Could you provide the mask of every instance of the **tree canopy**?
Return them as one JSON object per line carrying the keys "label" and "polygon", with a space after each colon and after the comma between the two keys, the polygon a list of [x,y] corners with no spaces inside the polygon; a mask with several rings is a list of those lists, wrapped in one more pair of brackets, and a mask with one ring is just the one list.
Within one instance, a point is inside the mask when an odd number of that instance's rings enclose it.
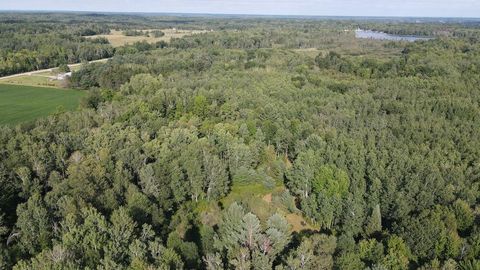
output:
{"label": "tree canopy", "polygon": [[[6,22],[13,16],[2,14],[1,35],[10,35],[12,42],[0,42],[0,62],[25,54],[38,58],[46,41],[53,44],[48,50],[61,50],[45,66],[70,63],[66,55],[76,56],[85,48],[86,57],[113,55],[106,63],[85,64],[73,73],[69,86],[89,91],[78,110],[54,115],[17,126],[0,126],[0,268],[27,269],[478,269],[480,258],[480,51],[478,24],[446,22],[447,36],[436,23],[423,23],[417,31],[437,38],[414,43],[355,39],[352,30],[360,25],[393,33],[413,33],[411,22],[262,18],[243,19],[150,17],[119,15],[74,15],[88,23],[67,26],[66,15],[56,14],[51,22],[29,25],[30,14],[19,15],[22,22]],[[206,33],[173,40],[167,44],[133,44],[113,50],[105,41],[86,40],[82,35],[104,32],[117,27],[124,30],[174,27],[214,30]],[[33,65],[9,69],[4,74],[37,68],[34,61],[24,61]]]}

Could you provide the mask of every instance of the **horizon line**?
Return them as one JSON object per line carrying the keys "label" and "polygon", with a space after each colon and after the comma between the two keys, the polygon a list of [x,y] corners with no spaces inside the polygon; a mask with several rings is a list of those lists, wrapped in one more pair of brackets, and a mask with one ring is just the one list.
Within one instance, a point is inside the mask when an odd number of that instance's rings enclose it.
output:
{"label": "horizon line", "polygon": [[46,10],[8,9],[0,9],[0,13],[30,12],[35,13],[95,13],[99,14],[103,13],[110,14],[140,14],[179,15],[212,16],[246,16],[269,17],[299,17],[322,18],[329,18],[327,17],[336,18],[399,18],[422,19],[469,19],[480,20],[480,17],[442,16],[422,16],[400,15],[318,15],[296,14],[272,14],[250,13],[219,13],[211,12],[213,13],[193,12],[178,12],[160,11],[156,12],[140,11],[113,11],[91,10]]}

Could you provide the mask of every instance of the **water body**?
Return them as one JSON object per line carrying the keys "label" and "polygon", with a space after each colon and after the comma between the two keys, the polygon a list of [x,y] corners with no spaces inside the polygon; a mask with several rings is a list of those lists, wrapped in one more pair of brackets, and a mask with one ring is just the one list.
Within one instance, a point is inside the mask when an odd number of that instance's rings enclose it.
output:
{"label": "water body", "polygon": [[355,34],[356,38],[363,39],[385,40],[396,41],[403,41],[414,42],[420,40],[430,40],[434,38],[429,37],[416,36],[404,35],[396,35],[388,34],[383,32],[368,30],[356,29]]}

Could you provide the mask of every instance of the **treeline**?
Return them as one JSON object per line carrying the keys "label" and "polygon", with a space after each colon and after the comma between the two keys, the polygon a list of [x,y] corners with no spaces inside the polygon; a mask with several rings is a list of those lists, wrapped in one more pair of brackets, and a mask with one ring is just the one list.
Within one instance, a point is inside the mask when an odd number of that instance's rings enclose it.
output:
{"label": "treeline", "polygon": [[[110,33],[111,29],[125,29],[126,35],[153,35],[158,38],[165,34],[160,31],[146,32],[131,30],[141,28],[152,28],[152,22],[148,17],[123,15],[110,15],[79,13],[64,14],[58,13],[46,13],[38,14],[2,12],[0,16],[0,76],[54,67],[65,64],[70,64],[112,57],[115,53],[114,49],[105,38],[84,38],[88,36]],[[118,54],[131,53],[148,50],[164,46],[164,43],[153,47],[146,43],[139,43],[134,46],[129,46],[119,49]],[[159,24],[156,28],[163,27],[170,24]]]}
{"label": "treeline", "polygon": [[439,35],[453,36],[452,28],[448,26],[442,27],[438,24],[418,24],[414,23],[408,24],[395,24],[379,25],[378,23],[374,24],[370,24],[362,24],[359,28],[366,29],[384,32],[395,35],[414,36],[429,37],[433,37]]}
{"label": "treeline", "polygon": [[162,37],[166,34],[160,30],[126,30],[122,32],[125,36],[144,36],[148,37],[152,36],[156,38]]}
{"label": "treeline", "polygon": [[122,35],[129,36],[147,36],[148,38],[148,31],[131,30],[126,30],[122,32],[124,34]]}
{"label": "treeline", "polygon": [[339,29],[325,29],[321,27],[312,27],[300,25],[296,27],[289,27],[285,29],[268,29],[263,28],[246,31],[230,30],[232,31],[205,33],[172,40],[171,45],[173,47],[181,49],[205,47],[209,46],[228,49],[253,49],[279,47],[291,49],[320,48],[335,48],[334,39],[336,44],[354,42],[354,36],[349,33]]}
{"label": "treeline", "polygon": [[480,37],[478,30],[480,23],[478,20],[472,20],[456,21],[453,19],[436,19],[436,22],[432,22],[428,20],[424,22],[396,23],[363,22],[358,25],[360,28],[389,33],[389,34],[410,36],[409,35],[428,37],[443,37],[474,38],[478,40]]}
{"label": "treeline", "polygon": [[0,76],[4,76],[12,74],[47,68],[56,67],[63,64],[69,64],[111,57],[114,53],[114,49],[108,43],[107,39],[88,39],[81,36],[103,33],[108,33],[109,29],[102,28],[95,24],[85,23],[81,23],[73,26],[67,23],[58,22],[58,26],[52,23],[40,23],[20,21],[8,21],[0,24]]}
{"label": "treeline", "polygon": [[471,61],[466,59],[475,59],[479,47],[477,42],[467,39],[441,39],[434,42],[430,41],[415,42],[407,45],[401,52],[401,57],[397,57],[387,60],[378,60],[374,58],[343,56],[333,51],[326,54],[320,54],[316,57],[315,61],[318,67],[324,69],[331,69],[342,72],[368,78],[381,78],[408,77],[412,76],[431,77],[446,76],[471,78],[480,72],[480,66],[475,60]]}
{"label": "treeline", "polygon": [[12,74],[60,66],[63,64],[70,64],[111,57],[114,53],[114,49],[103,39],[92,40],[59,34],[38,34],[33,37],[29,35],[11,35],[13,36],[3,35],[0,39],[0,76],[4,76]]}

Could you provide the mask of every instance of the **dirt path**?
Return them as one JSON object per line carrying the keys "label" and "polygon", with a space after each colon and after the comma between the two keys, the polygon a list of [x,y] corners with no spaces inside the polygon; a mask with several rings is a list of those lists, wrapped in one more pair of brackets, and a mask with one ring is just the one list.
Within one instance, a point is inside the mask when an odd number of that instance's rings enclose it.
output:
{"label": "dirt path", "polygon": [[[0,80],[9,79],[23,76],[27,76],[34,75],[40,73],[48,72],[52,72],[54,68],[48,68],[50,69],[46,69],[33,71],[22,73],[15,74],[7,76],[1,77],[0,76]],[[106,59],[102,59],[90,61],[88,63],[106,62],[107,61],[112,58],[104,58]],[[72,64],[68,65],[70,69],[71,68],[77,67],[79,66],[83,64],[84,63],[75,63],[77,64]]]}

